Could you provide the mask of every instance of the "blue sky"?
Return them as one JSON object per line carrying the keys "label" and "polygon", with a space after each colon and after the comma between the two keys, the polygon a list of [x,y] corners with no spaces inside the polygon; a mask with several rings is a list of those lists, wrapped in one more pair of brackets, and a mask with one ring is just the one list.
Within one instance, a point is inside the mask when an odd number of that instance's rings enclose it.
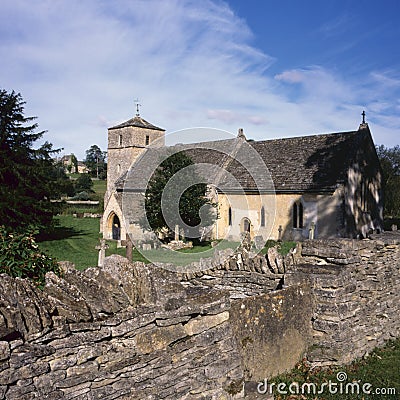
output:
{"label": "blue sky", "polygon": [[399,143],[400,119],[400,25],[398,21],[400,2],[393,0],[370,1],[320,0],[295,1],[283,0],[180,1],[176,0],[35,0],[0,0],[0,88],[20,92],[26,101],[26,114],[37,116],[40,128],[48,130],[45,138],[68,153],[72,152],[83,158],[86,149],[95,144],[106,149],[107,128],[134,116],[134,98],[140,98],[142,117],[170,132],[181,129],[201,126],[222,129],[235,133],[240,126],[249,138],[262,139],[351,130],[358,128],[364,108],[376,143],[391,147]]}

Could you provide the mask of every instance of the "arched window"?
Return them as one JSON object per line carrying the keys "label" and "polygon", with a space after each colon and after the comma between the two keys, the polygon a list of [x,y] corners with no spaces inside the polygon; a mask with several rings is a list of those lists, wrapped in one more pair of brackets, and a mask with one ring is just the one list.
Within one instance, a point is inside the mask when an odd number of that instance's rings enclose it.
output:
{"label": "arched window", "polygon": [[293,228],[297,228],[302,229],[304,226],[304,211],[303,204],[300,202],[293,204],[293,215],[292,213],[293,219]]}
{"label": "arched window", "polygon": [[300,201],[299,205],[298,218],[298,226],[299,228],[303,228],[303,205]]}
{"label": "arched window", "polygon": [[229,207],[228,212],[228,222],[229,226],[232,226],[232,211],[231,207]]}
{"label": "arched window", "polygon": [[261,219],[260,223],[261,227],[265,227],[265,210],[263,205],[261,208],[260,217],[260,221]]}
{"label": "arched window", "polygon": [[118,138],[118,145],[121,146],[122,146],[122,135],[119,135]]}

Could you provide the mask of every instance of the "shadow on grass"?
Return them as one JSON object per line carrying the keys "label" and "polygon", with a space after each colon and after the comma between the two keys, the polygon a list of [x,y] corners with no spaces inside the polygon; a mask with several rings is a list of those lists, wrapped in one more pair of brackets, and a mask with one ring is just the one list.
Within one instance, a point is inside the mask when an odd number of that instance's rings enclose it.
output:
{"label": "shadow on grass", "polygon": [[47,231],[39,233],[36,238],[37,242],[62,240],[65,239],[82,236],[87,233],[83,230],[72,227],[60,226],[58,224],[49,228]]}

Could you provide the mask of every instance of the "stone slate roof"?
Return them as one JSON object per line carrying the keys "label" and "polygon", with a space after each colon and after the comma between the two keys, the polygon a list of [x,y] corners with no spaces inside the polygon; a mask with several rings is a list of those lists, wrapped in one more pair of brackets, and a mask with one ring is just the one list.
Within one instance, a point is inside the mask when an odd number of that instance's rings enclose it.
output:
{"label": "stone slate roof", "polygon": [[336,133],[262,141],[250,143],[266,163],[271,174],[277,191],[334,191],[339,184],[345,183],[348,169],[356,160],[359,149],[372,141],[369,128],[350,132]]}
{"label": "stone slate roof", "polygon": [[[267,191],[273,189],[277,192],[332,192],[341,184],[345,183],[349,167],[357,161],[359,150],[367,145],[374,147],[368,124],[355,131],[260,141],[247,141],[242,138],[192,144],[182,144],[165,148],[149,148],[142,158],[137,171],[145,171],[150,163],[154,164],[163,151],[174,150],[185,151],[192,159],[195,164],[211,164],[211,168],[206,168],[199,166],[198,173],[204,177],[206,182],[216,183],[220,190],[229,192],[241,189],[248,191],[256,190]],[[145,188],[147,182],[141,179],[141,174],[133,174],[134,178],[129,184],[130,188]],[[270,176],[253,160],[255,154],[248,150],[249,146],[259,154],[269,172]],[[116,183],[117,188],[122,189],[126,175]],[[221,169],[227,171],[221,174]]]}
{"label": "stone slate roof", "polygon": [[108,130],[117,129],[128,127],[136,127],[149,129],[154,130],[165,131],[165,130],[154,125],[145,120],[139,116],[135,116],[135,117],[131,119],[113,127],[109,128],[110,129]]}
{"label": "stone slate roof", "polygon": [[227,156],[223,152],[230,154],[234,151],[235,143],[235,139],[230,139],[226,140],[214,141],[191,144],[179,144],[172,146],[155,148],[150,146],[142,154],[134,164],[132,173],[125,172],[121,176],[115,183],[117,190],[127,189],[142,190],[147,186],[148,180],[151,176],[155,167],[157,167],[162,159],[166,158],[171,152],[178,152],[183,151],[189,155],[196,164],[203,163],[210,165],[205,173],[205,169],[199,166],[198,173],[203,176],[211,183],[217,179],[218,167],[223,165],[224,160]]}
{"label": "stone slate roof", "polygon": [[[263,160],[271,175],[274,187],[277,192],[333,192],[339,184],[344,184],[347,178],[347,172],[350,166],[357,161],[359,148],[366,147],[366,143],[373,144],[368,126],[356,131],[326,134],[261,141],[248,141],[249,145],[256,150]],[[252,174],[235,159],[226,166],[227,172],[235,176],[244,190],[270,190],[270,181],[261,176],[253,169]],[[206,162],[211,162],[216,156],[200,151],[192,150],[189,154],[195,163]],[[224,163],[224,158],[217,161],[220,165]],[[246,157],[252,157],[251,153]],[[227,189],[231,185],[227,184]]]}

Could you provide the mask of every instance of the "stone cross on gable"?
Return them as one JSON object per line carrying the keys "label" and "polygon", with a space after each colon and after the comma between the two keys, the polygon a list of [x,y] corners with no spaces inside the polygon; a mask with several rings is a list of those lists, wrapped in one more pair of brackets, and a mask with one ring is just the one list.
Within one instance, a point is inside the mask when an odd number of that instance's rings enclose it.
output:
{"label": "stone cross on gable", "polygon": [[363,118],[362,123],[365,124],[366,122],[365,123],[365,118],[366,114],[364,110],[363,110],[362,114],[361,114]]}
{"label": "stone cross on gable", "polygon": [[106,249],[110,248],[109,247],[109,245],[107,244],[105,239],[100,239],[100,245],[96,246],[96,249],[99,250],[98,261],[98,265],[99,267],[103,266],[105,257]]}

